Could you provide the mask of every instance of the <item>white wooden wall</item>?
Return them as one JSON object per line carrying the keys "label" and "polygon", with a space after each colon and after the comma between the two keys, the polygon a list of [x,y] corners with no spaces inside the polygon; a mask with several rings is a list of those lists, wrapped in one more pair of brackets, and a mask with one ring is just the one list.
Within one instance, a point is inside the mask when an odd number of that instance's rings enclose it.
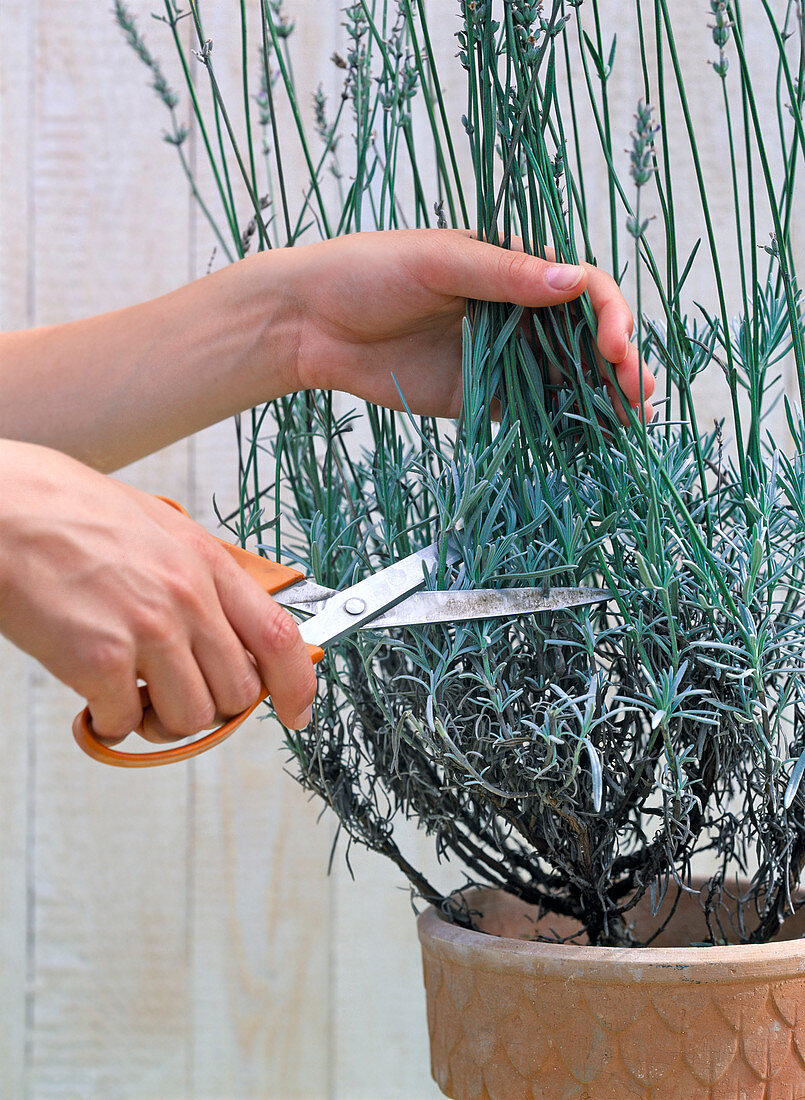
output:
{"label": "white wooden wall", "polygon": [[[81,701],[8,645],[1,646],[0,663],[0,1100],[293,1100],[425,1100],[438,1094],[429,1077],[424,1007],[415,930],[404,882],[383,861],[354,852],[354,883],[337,856],[331,877],[325,875],[334,826],[283,772],[280,730],[270,722],[253,721],[221,750],[182,767],[132,772],[103,768],[84,757],[73,744],[69,727]],[[204,272],[212,248],[209,233],[196,217],[170,148],[159,141],[164,115],[145,85],[145,72],[124,44],[104,0],[0,0],[0,324],[15,328],[85,316],[158,294]],[[220,425],[123,472],[134,484],[179,498],[212,529],[212,493],[224,504],[234,496],[235,453],[231,426]],[[341,20],[339,0],[287,0],[298,18],[311,90],[327,70]],[[682,0],[678,6],[685,48],[701,70],[703,105],[713,93],[713,78],[703,59],[712,55],[702,0]],[[218,68],[238,49],[232,0],[207,0]],[[452,56],[455,0],[430,0],[446,66]],[[637,67],[619,74],[616,91],[626,105],[623,144],[639,92]],[[706,110],[704,154],[715,173],[724,161],[720,134],[708,135]],[[163,38],[147,16],[156,0],[129,0],[154,45]],[[450,76],[456,116],[463,110],[459,69]],[[411,852],[427,852],[425,841],[410,837]],[[438,875],[444,887],[453,881],[449,867]]]}

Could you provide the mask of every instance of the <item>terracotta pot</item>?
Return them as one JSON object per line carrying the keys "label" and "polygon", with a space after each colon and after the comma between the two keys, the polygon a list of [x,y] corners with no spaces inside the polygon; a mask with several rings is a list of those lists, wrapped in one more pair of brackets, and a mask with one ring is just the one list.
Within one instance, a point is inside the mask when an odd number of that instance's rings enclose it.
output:
{"label": "terracotta pot", "polygon": [[[805,941],[796,938],[805,932],[805,910],[784,927],[784,940],[760,946],[675,947],[703,940],[705,933],[698,897],[683,896],[673,921],[654,948],[625,949],[530,942],[537,926],[533,908],[506,894],[490,890],[476,890],[466,894],[483,932],[470,931],[448,923],[432,908],[418,918],[427,996],[432,1075],[446,1096],[462,1100],[805,1100]],[[569,935],[573,930],[570,921],[548,915],[542,921],[541,934]],[[638,935],[649,904],[634,914]]]}

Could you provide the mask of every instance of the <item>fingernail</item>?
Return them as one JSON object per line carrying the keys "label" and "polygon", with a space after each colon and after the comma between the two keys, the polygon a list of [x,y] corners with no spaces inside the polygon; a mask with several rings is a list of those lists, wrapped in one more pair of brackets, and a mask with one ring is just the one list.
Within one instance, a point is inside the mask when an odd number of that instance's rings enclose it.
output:
{"label": "fingernail", "polygon": [[297,730],[305,729],[312,719],[312,713],[313,709],[311,704],[290,724],[290,728]]}
{"label": "fingernail", "polygon": [[555,265],[549,267],[545,275],[546,282],[552,289],[560,291],[570,290],[580,282],[584,274],[584,270],[581,266],[573,265]]}

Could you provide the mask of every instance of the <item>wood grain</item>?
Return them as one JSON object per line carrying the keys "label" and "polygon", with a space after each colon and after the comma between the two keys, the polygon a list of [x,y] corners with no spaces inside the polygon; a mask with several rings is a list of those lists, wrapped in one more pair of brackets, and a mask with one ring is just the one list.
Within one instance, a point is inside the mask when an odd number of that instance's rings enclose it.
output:
{"label": "wood grain", "polygon": [[[186,1094],[189,1011],[187,978],[187,774],[170,770],[141,779],[109,773],[76,753],[69,727],[81,701],[45,674],[38,673],[33,700],[31,735],[36,747],[29,797],[33,826],[28,840],[33,879],[28,920],[34,942],[28,966],[32,1003],[28,1024],[25,1096],[181,1097]],[[162,122],[147,98],[135,113],[131,95],[143,78],[106,11],[86,4],[81,19],[64,5],[48,4],[37,7],[33,112],[33,323],[42,323],[84,316],[169,289],[186,279],[188,198],[182,185],[165,188],[167,151],[154,138]],[[181,444],[126,474],[144,488],[185,496],[188,482],[187,444]]]}
{"label": "wood grain", "polygon": [[[329,1031],[334,1007],[331,994],[331,885],[324,875],[331,837],[331,825],[315,823],[319,811],[285,772],[282,728],[261,708],[223,748],[198,759],[193,766],[191,981],[193,1017],[191,1096],[211,1100],[220,1097],[312,1098],[329,1096],[330,1067]],[[211,505],[213,493],[224,514],[236,503],[234,433],[229,423],[202,433],[195,458],[196,517],[215,531]]]}
{"label": "wood grain", "polygon": [[[4,702],[0,728],[0,751],[4,765],[0,771],[0,1093],[21,1098],[25,1088],[28,1023],[34,1000],[29,996],[28,977],[33,955],[30,894],[32,888],[34,803],[30,796],[35,747],[29,722],[33,663],[0,638],[0,691]],[[27,5],[0,5],[0,38],[4,43],[3,62],[0,66],[0,250],[0,324],[7,328],[24,328],[30,321],[31,238],[29,233],[31,192],[31,93],[34,17]]]}

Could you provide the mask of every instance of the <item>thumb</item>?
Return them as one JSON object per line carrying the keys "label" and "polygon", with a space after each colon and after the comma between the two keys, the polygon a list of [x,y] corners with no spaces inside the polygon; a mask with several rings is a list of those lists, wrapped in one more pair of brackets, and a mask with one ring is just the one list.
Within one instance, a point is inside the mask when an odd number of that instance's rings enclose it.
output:
{"label": "thumb", "polygon": [[529,307],[547,306],[561,303],[577,298],[586,288],[589,274],[584,266],[560,263],[527,254],[521,250],[504,248],[482,241],[461,230],[433,230],[441,240],[434,240],[440,247],[434,250],[434,260],[429,279],[433,288],[445,294],[481,300],[508,302]]}

